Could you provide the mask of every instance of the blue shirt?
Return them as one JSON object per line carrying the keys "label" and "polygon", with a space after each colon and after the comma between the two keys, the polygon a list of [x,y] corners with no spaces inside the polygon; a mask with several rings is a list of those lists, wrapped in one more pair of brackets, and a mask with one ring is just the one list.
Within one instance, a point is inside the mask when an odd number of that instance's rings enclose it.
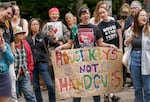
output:
{"label": "blue shirt", "polygon": [[6,48],[4,52],[1,48],[0,53],[0,74],[4,74],[8,73],[9,69],[9,65],[14,62],[14,57],[11,51],[10,47],[6,42],[5,44],[5,48]]}

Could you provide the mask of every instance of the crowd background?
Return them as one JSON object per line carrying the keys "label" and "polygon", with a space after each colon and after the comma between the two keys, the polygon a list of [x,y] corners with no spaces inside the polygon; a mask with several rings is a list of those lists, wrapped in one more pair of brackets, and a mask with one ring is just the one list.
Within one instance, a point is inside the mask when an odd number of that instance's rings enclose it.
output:
{"label": "crowd background", "polygon": [[[73,13],[73,15],[77,16],[78,10],[79,7],[80,9],[80,6],[85,5],[89,7],[91,15],[93,15],[93,12],[98,1],[104,1],[102,0],[71,0],[55,0],[57,1],[49,0],[42,0],[44,1],[38,0],[7,0],[0,0],[0,2],[12,2],[13,4],[15,3],[20,6],[21,12],[21,17],[26,19],[29,20],[33,17],[35,18],[39,18],[43,20],[49,20],[49,17],[47,16],[47,12],[49,9],[50,8],[56,6],[54,7],[60,8],[60,20],[65,22],[64,17],[65,19],[65,13],[67,13],[69,11]],[[112,14],[115,14],[119,19],[119,10],[122,4],[126,2],[126,3],[130,4],[130,3],[135,0],[103,0],[106,1],[112,1]],[[147,9],[147,7],[148,3],[143,1],[147,1],[145,0],[139,0],[142,4],[145,9]]]}
{"label": "crowd background", "polygon": [[[15,70],[16,71],[8,71],[11,72],[15,72],[16,76],[16,79],[11,79],[12,82],[16,83],[16,85],[12,84],[12,90],[14,87],[16,92],[9,92],[11,95],[7,94],[13,98],[13,93],[17,95],[13,100],[19,98],[23,93],[25,97],[26,101],[29,102],[28,100],[32,100],[32,102],[41,102],[43,101],[40,90],[41,89],[39,79],[39,74],[45,83],[48,91],[49,101],[52,102],[56,102],[55,96],[55,92],[53,82],[48,67],[53,68],[48,63],[48,55],[52,50],[62,50],[71,48],[73,44],[75,48],[82,48],[84,44],[90,46],[86,43],[86,39],[82,44],[77,38],[78,36],[74,29],[78,29],[86,28],[94,30],[93,35],[97,37],[95,42],[93,42],[92,46],[104,46],[124,50],[124,39],[127,47],[130,43],[136,48],[137,47],[136,51],[141,52],[142,47],[138,46],[143,44],[142,36],[149,38],[149,19],[148,14],[145,10],[141,10],[142,8],[146,9],[145,5],[146,1],[141,0],[130,3],[132,1],[121,0],[122,2],[121,4],[119,0],[112,1],[112,6],[102,3],[106,6],[100,6],[102,0],[95,0],[91,2],[88,0],[74,0],[58,1],[60,0],[54,2],[50,0],[46,2],[36,0],[28,1],[21,1],[20,0],[3,2],[2,0],[0,1],[4,3],[10,3],[14,5],[2,5],[0,8],[0,21],[3,26],[4,32],[4,38],[6,42],[10,42],[10,46],[15,59],[14,63],[12,64]],[[133,80],[133,85],[135,89],[135,96],[136,102],[142,102],[142,100],[150,100],[149,81],[144,82],[146,86],[142,85],[144,78],[150,79],[149,77],[150,70],[146,67],[145,71],[149,72],[149,73],[144,74],[140,72],[135,76],[133,74],[134,70],[131,74],[131,78],[136,80]],[[56,21],[62,21],[62,35],[59,37],[56,36],[55,28],[48,29],[47,22],[53,22],[55,27]],[[114,102],[118,102],[121,98],[116,96],[114,101],[114,95],[108,93],[108,100],[103,102],[109,102],[109,97]],[[128,37],[128,35],[125,40],[125,31],[129,30],[129,31],[134,33],[135,36]],[[110,39],[105,39],[106,32],[110,32],[109,35],[115,34],[115,36]],[[131,62],[130,71],[134,67],[139,68],[138,71],[142,70],[144,66],[131,66],[135,64]],[[123,71],[124,85],[126,81],[126,77],[127,69],[125,66]],[[137,77],[142,77],[142,79],[137,82],[141,87],[137,87],[136,85]],[[98,20],[98,22],[90,23],[91,17]],[[117,29],[108,29],[108,31],[104,32],[104,29],[111,26]],[[33,85],[34,93],[30,90],[28,91],[31,83]],[[97,98],[93,102],[100,102],[100,96],[96,96]],[[80,99],[74,98],[73,102],[80,102]],[[5,38],[6,34],[11,35],[11,39]],[[29,61],[29,57],[27,49],[30,50],[30,64]],[[6,98],[1,96],[5,94],[1,94],[0,99],[2,100]],[[142,93],[141,89],[144,89],[145,94],[140,94]],[[143,29],[147,29],[144,31],[145,35],[141,32]],[[145,97],[138,99],[138,95]],[[99,15],[93,15],[95,11]],[[26,49],[28,42],[30,46]],[[3,102],[8,102],[8,97],[6,101],[0,101]],[[112,7],[112,12],[108,11]],[[5,73],[1,73],[0,75],[7,74]],[[31,56],[35,54],[36,57]],[[141,53],[140,54],[139,58],[141,58]],[[17,4],[19,6],[13,6]],[[134,16],[138,18],[134,19]],[[15,32],[11,32],[12,29]],[[26,43],[24,45],[24,39]],[[149,51],[146,50],[149,55]],[[39,55],[41,56],[36,56],[36,54]],[[93,4],[95,6],[90,6]],[[79,10],[81,12],[76,12]],[[4,49],[3,53],[6,51]],[[50,51],[48,54],[48,49]],[[147,62],[150,60],[148,58]],[[20,29],[16,28],[20,27]],[[129,29],[131,27],[133,29]],[[136,32],[140,31],[140,33]],[[134,42],[130,42],[133,40]],[[12,78],[11,73],[10,76]]]}

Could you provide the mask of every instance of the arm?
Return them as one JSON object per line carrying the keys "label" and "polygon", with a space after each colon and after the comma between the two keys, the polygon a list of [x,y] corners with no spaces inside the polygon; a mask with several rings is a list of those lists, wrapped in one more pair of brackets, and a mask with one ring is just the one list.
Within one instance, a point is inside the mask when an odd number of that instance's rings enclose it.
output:
{"label": "arm", "polygon": [[117,32],[118,32],[119,40],[119,48],[122,49],[123,47],[123,42],[122,33],[121,29],[118,29]]}
{"label": "arm", "polygon": [[3,50],[2,55],[4,59],[5,59],[8,64],[9,62],[9,64],[14,62],[14,57],[11,51],[10,47],[6,42],[3,48],[0,48]]}
{"label": "arm", "polygon": [[73,42],[70,38],[68,41],[68,42],[60,46],[55,49],[56,51],[66,49],[70,49],[72,46]]}
{"label": "arm", "polygon": [[15,50],[15,43],[13,42],[11,42],[10,45],[12,52],[13,54]]}
{"label": "arm", "polygon": [[112,44],[108,44],[104,42],[103,43],[103,38],[100,38],[96,41],[97,45],[97,46],[104,47],[109,47],[117,49],[117,47],[116,46]]}
{"label": "arm", "polygon": [[23,19],[23,30],[26,31],[25,35],[24,36],[25,38],[28,37],[28,23],[26,19]]}
{"label": "arm", "polygon": [[131,32],[132,34],[131,28],[131,27],[124,32],[125,36],[125,38],[124,45],[128,46],[131,42],[132,40],[132,36]]}
{"label": "arm", "polygon": [[63,43],[66,43],[70,38],[70,32],[64,24],[62,22],[63,35]]}

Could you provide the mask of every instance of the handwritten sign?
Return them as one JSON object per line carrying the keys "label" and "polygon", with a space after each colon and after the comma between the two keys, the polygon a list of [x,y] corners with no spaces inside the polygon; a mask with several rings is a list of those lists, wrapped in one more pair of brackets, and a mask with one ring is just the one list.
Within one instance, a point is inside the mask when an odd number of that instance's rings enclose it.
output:
{"label": "handwritten sign", "polygon": [[88,48],[78,49],[64,50],[57,52],[53,51],[52,54],[52,61],[54,68],[55,77],[55,81],[56,95],[57,99],[64,99],[70,97],[80,97],[93,96],[102,94],[106,93],[115,92],[121,91],[122,87],[122,65],[121,61],[122,57],[122,51],[109,48],[96,47],[94,48]]}
{"label": "handwritten sign", "polygon": [[47,31],[52,30],[55,32],[56,36],[57,39],[61,38],[63,35],[62,26],[62,22],[60,21],[56,21],[58,22],[48,22],[47,25]]}

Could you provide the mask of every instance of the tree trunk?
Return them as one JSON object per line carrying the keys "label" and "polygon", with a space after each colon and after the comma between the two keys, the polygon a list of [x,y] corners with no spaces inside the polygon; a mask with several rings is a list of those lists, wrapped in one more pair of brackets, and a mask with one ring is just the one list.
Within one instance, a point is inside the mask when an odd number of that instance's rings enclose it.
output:
{"label": "tree trunk", "polygon": [[77,2],[74,6],[73,8],[73,12],[72,12],[77,18],[78,14],[78,10],[83,4],[83,0],[77,0]]}

